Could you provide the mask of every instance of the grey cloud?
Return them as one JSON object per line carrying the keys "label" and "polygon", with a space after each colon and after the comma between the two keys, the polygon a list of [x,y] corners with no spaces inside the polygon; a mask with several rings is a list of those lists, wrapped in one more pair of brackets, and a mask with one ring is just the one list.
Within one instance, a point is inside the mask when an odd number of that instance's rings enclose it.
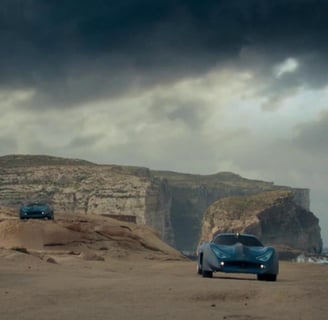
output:
{"label": "grey cloud", "polygon": [[316,121],[302,124],[297,126],[297,131],[298,133],[295,139],[295,144],[305,152],[316,157],[320,156],[321,161],[328,161],[328,111],[322,113],[320,118]]}
{"label": "grey cloud", "polygon": [[89,151],[94,148],[97,143],[102,140],[105,136],[104,134],[100,135],[101,134],[95,135],[83,136],[83,134],[80,136],[72,139],[67,145],[66,149],[70,150],[74,152],[81,149],[86,150],[86,149]]}
{"label": "grey cloud", "polygon": [[309,51],[308,55],[303,55],[295,51],[291,57],[296,59],[299,65],[295,71],[284,74],[280,77],[272,76],[272,69],[263,68],[257,75],[266,85],[257,93],[268,98],[268,102],[263,105],[263,110],[268,111],[273,111],[278,108],[280,103],[287,97],[293,95],[299,88],[303,89],[319,89],[326,86],[328,83],[328,61],[322,53],[312,53]]}
{"label": "grey cloud", "polygon": [[165,137],[160,134],[151,136],[136,136],[126,143],[114,146],[108,146],[106,155],[101,151],[97,154],[98,160],[100,156],[102,162],[109,163],[115,163],[129,165],[145,166],[154,169],[167,169],[175,171],[184,172],[188,173],[193,172],[198,173],[207,168],[207,170],[216,170],[213,166],[213,161],[216,157],[216,147],[206,140],[199,136],[198,132],[193,133],[188,131],[184,135],[174,134],[174,130],[169,137]]}
{"label": "grey cloud", "polygon": [[268,137],[258,135],[250,130],[239,130],[234,133],[226,134],[227,138],[219,137],[217,143],[220,147],[221,161],[230,160],[233,170],[242,174],[250,177],[254,174],[263,179],[273,180],[277,183],[286,184],[294,183],[295,186],[299,186],[310,187],[318,192],[324,193],[326,188],[327,179],[328,143],[328,111],[321,113],[320,117],[292,128],[294,135],[286,135],[286,138]]}
{"label": "grey cloud", "polygon": [[230,170],[238,173],[245,177],[273,181],[277,184],[297,187],[310,188],[311,210],[319,217],[324,243],[328,243],[328,238],[327,191],[326,193],[328,176],[327,170],[328,152],[327,145],[328,129],[328,113],[324,112],[319,119],[305,123],[294,128],[295,132],[294,137],[287,136],[281,139],[275,138],[267,139],[248,132],[244,132],[243,136],[238,135],[229,140],[229,142],[220,144],[221,157],[219,159],[218,164],[224,164],[225,160],[230,162]]}
{"label": "grey cloud", "polygon": [[10,137],[1,137],[0,140],[0,154],[14,154],[16,150],[17,144],[15,139]]}
{"label": "grey cloud", "polygon": [[[25,148],[23,153],[36,154],[45,154],[57,156],[76,158],[87,159],[94,159],[92,154],[98,153],[97,143],[103,136],[94,136],[90,136],[80,137],[70,139],[66,142],[61,145],[55,144],[48,142],[47,143],[36,137],[35,139],[27,139],[25,142]],[[16,153],[15,148],[12,153]]]}
{"label": "grey cloud", "polygon": [[274,64],[290,56],[306,56],[310,54],[317,59],[307,59],[307,72],[310,76],[309,80],[313,86],[320,86],[327,82],[322,68],[326,69],[327,44],[326,39],[328,24],[325,14],[328,9],[328,2],[321,0],[279,0],[273,1],[253,0],[247,1],[209,0],[201,1],[145,0],[120,2],[114,1],[95,0],[91,2],[87,0],[58,2],[53,0],[2,0],[0,12],[0,38],[2,42],[0,53],[0,87],[32,88],[36,90],[36,95],[32,105],[42,108],[52,104],[57,106],[68,106],[98,98],[120,94],[124,92],[204,72],[213,66],[230,64],[244,68],[258,68],[256,60],[252,65],[243,65],[238,56],[244,47],[253,48],[263,59],[263,75]]}
{"label": "grey cloud", "polygon": [[173,94],[172,95],[168,94],[168,96],[162,97],[155,96],[153,99],[152,105],[150,107],[150,114],[154,120],[159,121],[167,120],[172,121],[184,123],[190,130],[200,130],[206,120],[204,108],[206,108],[206,104],[200,98],[194,99],[196,98],[183,97]]}

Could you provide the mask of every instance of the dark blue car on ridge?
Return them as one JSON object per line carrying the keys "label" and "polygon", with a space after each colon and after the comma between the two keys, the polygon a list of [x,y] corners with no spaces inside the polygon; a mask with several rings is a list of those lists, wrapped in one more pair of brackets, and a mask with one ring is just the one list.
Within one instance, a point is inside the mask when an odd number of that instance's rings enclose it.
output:
{"label": "dark blue car on ridge", "polygon": [[40,219],[48,219],[53,220],[54,218],[54,212],[50,205],[46,203],[33,202],[22,206],[19,211],[20,220],[21,219],[27,219],[31,218]]}

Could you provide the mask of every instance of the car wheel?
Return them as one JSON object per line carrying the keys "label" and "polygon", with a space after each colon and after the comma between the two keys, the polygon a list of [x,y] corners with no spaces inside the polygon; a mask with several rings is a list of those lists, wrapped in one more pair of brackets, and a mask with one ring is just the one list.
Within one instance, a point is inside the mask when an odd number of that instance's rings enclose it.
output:
{"label": "car wheel", "polygon": [[213,272],[211,271],[202,270],[202,276],[205,278],[212,278],[213,276]]}
{"label": "car wheel", "polygon": [[197,263],[197,272],[200,276],[202,273],[202,256],[200,256]]}
{"label": "car wheel", "polygon": [[265,275],[263,274],[257,274],[257,280],[262,281],[266,280],[265,279]]}
{"label": "car wheel", "polygon": [[261,281],[276,281],[277,277],[277,275],[275,274],[258,274],[257,277],[258,280]]}
{"label": "car wheel", "polygon": [[275,274],[267,274],[266,280],[269,281],[276,281],[277,277],[277,275]]}

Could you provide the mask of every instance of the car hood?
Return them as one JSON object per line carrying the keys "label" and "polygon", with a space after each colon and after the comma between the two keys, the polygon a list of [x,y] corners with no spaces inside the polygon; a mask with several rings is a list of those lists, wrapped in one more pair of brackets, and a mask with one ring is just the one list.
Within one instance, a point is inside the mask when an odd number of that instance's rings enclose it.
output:
{"label": "car hood", "polygon": [[264,254],[268,251],[272,251],[275,250],[271,247],[256,247],[246,246],[240,243],[237,243],[233,245],[219,245],[212,243],[211,245],[212,249],[214,247],[218,249],[228,258],[236,259],[241,259],[246,257],[253,258],[260,256]]}
{"label": "car hood", "polygon": [[22,211],[26,212],[39,211],[45,211],[49,208],[47,206],[43,205],[35,205],[31,206],[26,206],[22,207]]}

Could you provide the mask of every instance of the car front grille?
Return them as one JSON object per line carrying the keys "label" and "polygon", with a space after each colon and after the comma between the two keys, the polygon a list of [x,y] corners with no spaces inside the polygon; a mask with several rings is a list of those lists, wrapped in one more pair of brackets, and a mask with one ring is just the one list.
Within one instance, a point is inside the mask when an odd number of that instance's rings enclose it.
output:
{"label": "car front grille", "polygon": [[42,211],[29,211],[28,213],[27,211],[27,216],[38,216],[42,215]]}
{"label": "car front grille", "polygon": [[243,269],[259,269],[261,265],[262,264],[246,261],[227,261],[224,263],[225,267],[235,267]]}

